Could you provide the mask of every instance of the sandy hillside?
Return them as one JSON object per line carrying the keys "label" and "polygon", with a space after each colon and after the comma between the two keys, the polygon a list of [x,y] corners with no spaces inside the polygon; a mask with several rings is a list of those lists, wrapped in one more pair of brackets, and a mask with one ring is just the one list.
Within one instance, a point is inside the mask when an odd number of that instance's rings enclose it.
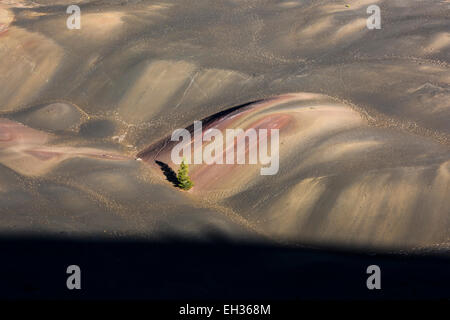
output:
{"label": "sandy hillside", "polygon": [[[306,244],[405,249],[428,247],[449,249],[450,236],[450,26],[448,1],[412,1],[402,0],[308,1],[222,0],[154,1],[81,1],[81,30],[68,30],[66,8],[72,1],[60,0],[12,1],[0,1],[0,233],[5,234],[30,233],[119,237],[134,236],[157,238],[173,235],[204,239],[222,237],[235,241],[261,241]],[[165,143],[175,128],[186,128],[201,119],[215,119],[214,125],[221,130],[236,128],[280,129],[279,172],[272,176],[260,176],[261,165],[193,165],[190,170],[196,187],[185,193],[174,187],[168,176],[179,168],[170,159],[171,145]],[[382,29],[370,30],[366,27],[367,7],[376,3],[381,9]]]}

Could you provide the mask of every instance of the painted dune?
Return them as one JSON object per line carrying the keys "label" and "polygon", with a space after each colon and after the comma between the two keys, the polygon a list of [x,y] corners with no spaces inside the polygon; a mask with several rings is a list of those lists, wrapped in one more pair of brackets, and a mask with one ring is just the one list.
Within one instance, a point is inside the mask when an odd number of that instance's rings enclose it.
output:
{"label": "painted dune", "polygon": [[59,163],[73,157],[88,157],[112,160],[128,160],[129,158],[103,150],[91,148],[51,145],[52,137],[48,134],[25,126],[19,123],[4,119],[0,119],[0,162],[21,174],[35,176],[44,174]]}
{"label": "painted dune", "polygon": [[[449,220],[446,209],[450,207],[450,155],[440,144],[430,139],[373,126],[355,110],[326,96],[308,93],[285,95],[247,105],[211,121],[203,129],[203,135],[213,128],[223,131],[228,128],[280,129],[280,170],[276,176],[260,176],[260,164],[191,164],[191,176],[196,185],[190,192],[209,201],[213,199],[233,208],[269,235],[283,240],[305,242],[332,242],[349,245],[393,247],[397,246],[412,247],[427,243],[445,244],[448,239]],[[179,167],[171,161],[171,150],[177,142],[171,142],[169,136],[138,155],[158,171],[158,162],[166,163],[175,170]],[[249,151],[259,146],[246,141],[247,161]],[[224,145],[224,152],[215,158],[225,159],[229,149]],[[203,149],[215,142],[203,141]]]}

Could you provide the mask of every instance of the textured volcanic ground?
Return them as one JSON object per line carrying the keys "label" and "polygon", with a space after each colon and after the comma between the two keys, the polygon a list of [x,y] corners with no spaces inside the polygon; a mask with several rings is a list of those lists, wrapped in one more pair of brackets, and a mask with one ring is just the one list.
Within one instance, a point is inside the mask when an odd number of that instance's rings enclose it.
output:
{"label": "textured volcanic ground", "polygon": [[[49,234],[71,236],[85,235],[118,238],[125,236],[156,238],[172,235],[204,240],[220,236],[233,241],[326,245],[397,250],[424,248],[448,253],[450,234],[450,29],[449,1],[370,0],[352,1],[218,1],[204,0],[170,1],[81,1],[82,29],[67,30],[65,9],[73,1],[0,1],[0,234]],[[187,128],[202,118],[213,128],[278,128],[280,132],[280,163],[277,175],[260,176],[261,165],[192,165],[191,172],[196,187],[185,193],[174,187],[169,178],[179,167],[171,162],[169,137],[176,128]],[[378,4],[382,11],[382,30],[366,29],[367,5]]]}

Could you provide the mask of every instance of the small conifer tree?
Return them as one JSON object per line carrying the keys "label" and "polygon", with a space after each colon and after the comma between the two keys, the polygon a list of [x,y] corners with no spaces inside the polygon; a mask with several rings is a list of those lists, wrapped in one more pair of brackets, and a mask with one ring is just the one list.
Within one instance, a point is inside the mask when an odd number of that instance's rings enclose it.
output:
{"label": "small conifer tree", "polygon": [[181,189],[186,190],[187,190],[191,189],[194,185],[190,178],[188,174],[189,171],[188,164],[185,163],[185,159],[183,159],[177,174],[178,185]]}

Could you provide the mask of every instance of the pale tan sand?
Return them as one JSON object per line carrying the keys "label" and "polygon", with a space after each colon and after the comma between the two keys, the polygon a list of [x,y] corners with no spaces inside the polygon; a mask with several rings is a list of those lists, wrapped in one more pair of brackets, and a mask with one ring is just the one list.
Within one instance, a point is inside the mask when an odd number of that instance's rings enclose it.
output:
{"label": "pale tan sand", "polygon": [[11,111],[30,102],[32,98],[38,96],[39,92],[48,85],[51,78],[55,73],[63,54],[62,51],[55,42],[46,38],[38,33],[29,32],[21,28],[10,27],[8,31],[0,35],[1,39],[0,50],[0,73],[3,80],[1,85],[0,98],[1,102],[0,107],[0,111]]}
{"label": "pale tan sand", "polygon": [[13,14],[11,13],[10,12],[4,4],[0,4],[0,34],[7,31],[9,26],[13,19]]}

